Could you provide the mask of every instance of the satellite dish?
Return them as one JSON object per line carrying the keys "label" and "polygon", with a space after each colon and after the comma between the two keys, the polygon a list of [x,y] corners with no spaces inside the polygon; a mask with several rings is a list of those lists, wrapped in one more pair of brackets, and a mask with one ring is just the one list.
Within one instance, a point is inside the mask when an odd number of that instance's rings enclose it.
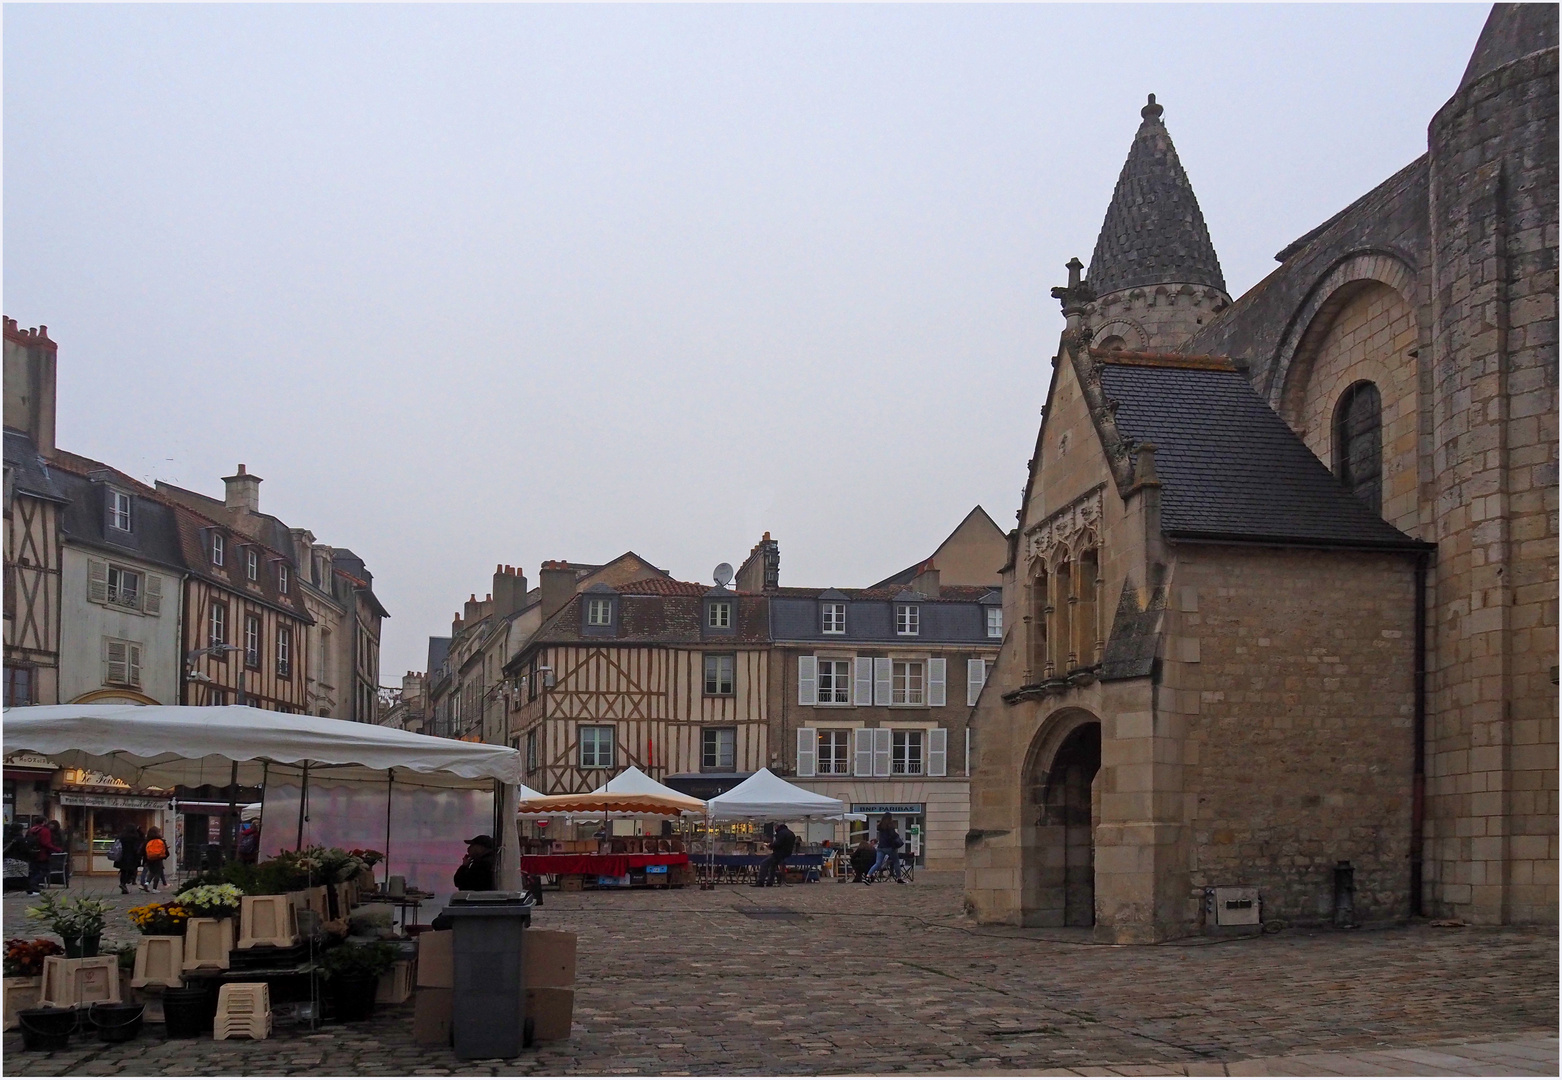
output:
{"label": "satellite dish", "polygon": [[718,587],[726,588],[732,580],[734,576],[734,572],[733,568],[729,563],[723,562],[716,567],[713,572],[714,581]]}

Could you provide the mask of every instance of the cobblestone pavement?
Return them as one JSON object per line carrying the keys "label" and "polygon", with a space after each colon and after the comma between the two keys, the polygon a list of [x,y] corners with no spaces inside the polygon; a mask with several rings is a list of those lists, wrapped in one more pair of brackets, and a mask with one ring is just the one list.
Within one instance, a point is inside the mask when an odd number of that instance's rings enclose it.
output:
{"label": "cobblestone pavement", "polygon": [[[449,1051],[410,1042],[410,1005],[384,1009],[370,1022],[311,1033],[284,1028],[268,1042],[163,1041],[158,1028],[121,1047],[76,1040],[66,1053],[25,1053],[15,1032],[4,1037],[4,1071],[20,1075],[372,1075],[765,1074],[930,1072],[1238,1075],[1511,1073],[1557,1075],[1558,945],[1556,929],[1407,927],[1347,932],[1293,930],[1255,938],[1148,946],[1095,946],[1083,933],[977,926],[962,914],[959,877],[926,873],[911,887],[824,884],[791,888],[549,893],[533,925],[579,932],[580,960],[573,1036],[511,1062],[457,1062]],[[31,930],[18,924],[25,898],[5,901],[6,937]]]}

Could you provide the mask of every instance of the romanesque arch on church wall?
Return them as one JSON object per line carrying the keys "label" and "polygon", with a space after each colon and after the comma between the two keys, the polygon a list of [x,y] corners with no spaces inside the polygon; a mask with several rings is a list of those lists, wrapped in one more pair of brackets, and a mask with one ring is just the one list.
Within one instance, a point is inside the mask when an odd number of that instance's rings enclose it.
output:
{"label": "romanesque arch on church wall", "polygon": [[1342,462],[1337,460],[1335,420],[1342,399],[1352,386],[1365,382],[1377,387],[1381,408],[1381,514],[1400,529],[1411,530],[1418,524],[1419,388],[1417,356],[1419,333],[1415,312],[1398,288],[1375,279],[1343,281],[1320,303],[1284,373],[1277,409],[1320,459],[1339,475]]}
{"label": "romanesque arch on church wall", "polygon": [[1096,786],[1101,760],[1102,725],[1096,715],[1078,708],[1064,709],[1045,720],[1033,739],[1022,776],[1022,922],[1029,926],[1092,926],[1095,922],[1095,832],[1101,816]]}

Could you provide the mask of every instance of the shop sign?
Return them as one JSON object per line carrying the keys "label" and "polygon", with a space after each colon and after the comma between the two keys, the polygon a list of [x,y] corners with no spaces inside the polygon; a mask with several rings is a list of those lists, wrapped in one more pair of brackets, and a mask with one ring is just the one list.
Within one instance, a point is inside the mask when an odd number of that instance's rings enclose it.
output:
{"label": "shop sign", "polygon": [[47,770],[52,771],[60,768],[57,764],[42,756],[27,752],[6,756],[3,763],[5,767]]}
{"label": "shop sign", "polygon": [[906,815],[914,815],[923,813],[923,804],[851,804],[852,813]]}
{"label": "shop sign", "polygon": [[98,794],[63,792],[59,794],[60,805],[100,808],[141,809],[162,809],[168,805],[168,800],[161,797],[149,796]]}

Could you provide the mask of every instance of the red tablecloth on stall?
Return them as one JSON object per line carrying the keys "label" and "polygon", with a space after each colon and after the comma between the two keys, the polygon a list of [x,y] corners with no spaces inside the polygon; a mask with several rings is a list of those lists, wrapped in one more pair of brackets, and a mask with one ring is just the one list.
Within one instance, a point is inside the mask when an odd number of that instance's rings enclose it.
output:
{"label": "red tablecloth on stall", "polygon": [[684,865],[689,863],[688,853],[624,853],[607,855],[591,854],[524,855],[520,858],[522,873],[537,875],[584,875],[610,877],[621,877],[631,870],[653,865],[662,866]]}

